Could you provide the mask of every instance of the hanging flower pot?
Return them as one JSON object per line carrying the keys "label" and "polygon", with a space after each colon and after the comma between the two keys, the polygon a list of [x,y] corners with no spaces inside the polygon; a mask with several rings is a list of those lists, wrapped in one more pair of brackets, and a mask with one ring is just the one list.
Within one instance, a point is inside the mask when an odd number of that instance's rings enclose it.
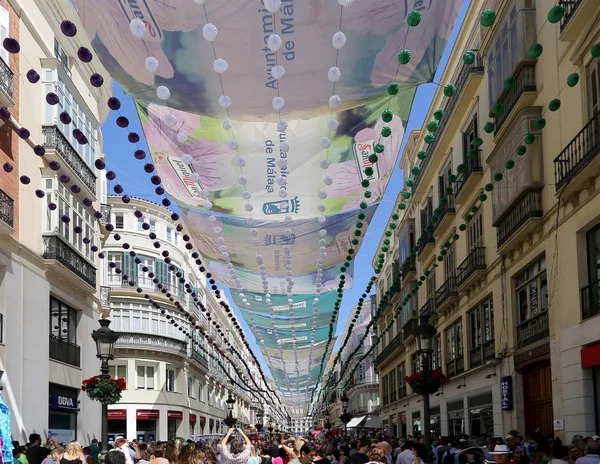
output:
{"label": "hanging flower pot", "polygon": [[86,392],[89,398],[106,405],[111,405],[117,403],[121,400],[121,392],[126,389],[126,384],[124,379],[113,379],[103,376],[94,376],[82,382],[81,390]]}
{"label": "hanging flower pot", "polygon": [[450,382],[450,378],[445,375],[441,370],[431,370],[433,371],[417,372],[409,376],[405,376],[405,381],[409,384],[413,392],[421,395],[432,394],[438,391],[441,386]]}

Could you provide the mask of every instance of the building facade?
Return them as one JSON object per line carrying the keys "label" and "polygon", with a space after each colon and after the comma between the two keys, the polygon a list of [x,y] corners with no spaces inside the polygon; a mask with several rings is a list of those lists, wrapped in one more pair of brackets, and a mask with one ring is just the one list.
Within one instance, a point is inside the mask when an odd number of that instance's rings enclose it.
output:
{"label": "building facade", "polygon": [[[406,203],[377,281],[377,298],[388,297],[387,307],[377,322],[381,335],[402,302],[407,301],[391,332],[385,334],[378,347],[377,368],[381,382],[381,419],[393,435],[419,434],[424,428],[421,397],[413,394],[403,378],[421,369],[413,336],[421,315],[428,315],[437,329],[433,354],[434,367],[442,370],[453,379],[431,398],[431,429],[446,435],[461,434],[503,436],[513,428],[525,433],[539,431],[570,440],[574,434],[591,435],[599,433],[600,305],[598,287],[598,225],[600,221],[598,190],[600,139],[599,125],[600,63],[589,51],[600,39],[599,13],[595,1],[558,2],[566,14],[555,24],[546,18],[555,1],[495,0],[484,5],[497,13],[493,27],[480,26],[483,2],[471,2],[425,121],[433,121],[443,113],[431,144],[423,143],[427,129],[411,132],[400,165],[412,185],[409,199],[401,192],[397,201]],[[446,83],[453,83],[457,92],[449,98],[443,93]],[[408,293],[416,284],[420,286],[416,296]]]}
{"label": "building facade", "polygon": [[[102,157],[102,137],[100,127],[106,117],[110,86],[95,88],[89,82],[90,75],[97,73],[107,76],[107,71],[97,60],[84,64],[76,58],[79,47],[92,48],[84,34],[68,39],[60,31],[61,20],[68,19],[80,26],[74,8],[68,0],[19,1],[3,0],[0,4],[0,29],[2,36],[16,38],[22,47],[20,53],[9,55],[3,48],[0,54],[0,105],[10,110],[11,118],[2,121],[0,129],[0,157],[2,164],[11,163],[13,170],[0,175],[0,287],[0,353],[2,396],[11,411],[11,427],[13,438],[25,444],[30,433],[39,433],[44,437],[54,435],[60,441],[69,441],[76,438],[84,442],[100,435],[100,405],[81,393],[82,380],[99,373],[100,366],[90,334],[96,328],[99,305],[96,271],[99,262],[91,247],[99,244],[99,226],[93,212],[100,209],[98,173],[94,165],[95,160]],[[89,142],[81,145],[72,135],[73,126],[79,128]],[[40,81],[34,84],[23,78],[31,68],[41,76]],[[59,105],[51,106],[44,99],[48,91],[59,95]],[[72,125],[63,124],[58,117],[63,110],[72,116]],[[44,145],[46,153],[39,157],[32,151],[35,145]],[[23,126],[31,132],[25,141],[16,133]],[[27,185],[19,182],[20,176],[27,176],[32,181]],[[52,161],[59,162],[59,170],[49,169]],[[36,189],[45,194],[41,200],[36,194]],[[48,206],[51,202],[57,206],[53,211]],[[61,216],[69,217],[70,221],[61,220]]]}
{"label": "building facade", "polygon": [[[342,360],[349,358],[351,353],[357,348],[361,338],[366,335],[366,339],[358,352],[344,365],[345,369],[355,370],[355,374],[349,380],[345,393],[349,401],[347,409],[353,416],[347,427],[351,429],[377,429],[380,425],[378,412],[379,404],[379,381],[375,366],[375,355],[373,351],[363,358],[372,348],[372,332],[367,333],[366,328],[372,317],[372,307],[376,304],[373,298],[365,301],[364,306],[365,310],[361,312],[356,322],[350,327],[351,319],[349,319],[343,333],[342,340],[346,340],[350,330],[348,342],[342,351]],[[351,314],[355,314],[356,306],[351,310]]]}
{"label": "building facade", "polygon": [[[240,426],[256,423],[256,407],[251,412],[251,405],[256,402],[248,393],[233,385],[225,372],[237,379],[233,369],[224,359],[222,365],[204,352],[203,348],[213,355],[217,354],[201,335],[190,327],[190,322],[176,306],[176,301],[191,314],[193,319],[220,348],[226,347],[214,324],[219,324],[224,335],[249,362],[243,343],[233,325],[207,286],[206,278],[198,269],[182,238],[185,232],[177,230],[169,210],[152,202],[134,198],[124,204],[120,196],[107,196],[105,210],[110,212],[110,223],[115,226],[112,234],[106,234],[103,249],[106,255],[101,271],[102,286],[110,289],[110,312],[111,328],[120,334],[115,349],[115,359],[110,364],[111,376],[125,379],[128,389],[123,392],[122,401],[109,408],[109,439],[120,435],[145,441],[223,433],[227,428],[223,422],[229,411],[226,402],[231,394],[235,402],[233,413]],[[155,248],[148,234],[153,232],[162,244],[160,249]],[[251,372],[256,382],[262,382],[255,365]],[[191,341],[180,329],[184,327],[194,335]],[[159,303],[160,309],[153,306],[149,299]],[[124,250],[123,243],[130,244],[129,251]],[[207,320],[206,311],[212,315],[212,321]],[[165,251],[171,260],[165,263]]]}

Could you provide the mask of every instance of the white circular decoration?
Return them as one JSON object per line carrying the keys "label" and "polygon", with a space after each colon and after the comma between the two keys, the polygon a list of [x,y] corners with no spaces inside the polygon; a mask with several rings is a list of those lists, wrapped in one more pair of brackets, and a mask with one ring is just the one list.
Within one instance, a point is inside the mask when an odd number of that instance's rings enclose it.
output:
{"label": "white circular decoration", "polygon": [[218,30],[216,26],[212,23],[208,23],[203,26],[203,35],[204,39],[211,42],[215,40],[216,39],[218,34]]}
{"label": "white circular decoration", "polygon": [[344,33],[340,31],[339,31],[334,34],[334,35],[332,39],[332,44],[334,48],[339,49],[343,48],[346,42],[346,37]]}
{"label": "white circular decoration", "polygon": [[324,158],[320,160],[320,167],[323,169],[327,169],[330,165],[329,161],[325,158]]}
{"label": "white circular decoration", "polygon": [[329,99],[329,105],[331,109],[338,109],[341,103],[341,98],[337,95],[332,95]]}
{"label": "white circular decoration", "polygon": [[177,124],[177,120],[176,116],[172,113],[168,112],[170,113],[166,113],[163,118],[164,121],[167,126],[173,128]]}
{"label": "white circular decoration", "polygon": [[328,73],[328,77],[329,81],[333,83],[337,82],[340,78],[341,76],[341,72],[339,68],[334,66],[329,69]]}
{"label": "white circular decoration", "polygon": [[290,148],[288,143],[284,141],[280,143],[280,150],[285,153],[287,153],[289,151],[289,147]]}
{"label": "white circular decoration", "polygon": [[198,182],[200,179],[200,175],[198,173],[194,172],[190,175],[190,179],[194,182]]}
{"label": "white circular decoration", "polygon": [[326,185],[332,185],[333,181],[333,178],[331,176],[327,175],[326,175],[323,180],[323,183]]}
{"label": "white circular decoration", "polygon": [[238,167],[244,167],[246,163],[245,159],[243,157],[239,157],[236,159],[236,163]]}
{"label": "white circular decoration", "polygon": [[245,190],[242,194],[242,198],[246,200],[250,199],[251,197],[251,193],[247,190]]}
{"label": "white circular decoration", "polygon": [[158,98],[164,101],[164,100],[168,100],[170,96],[170,90],[165,86],[158,86],[156,90],[156,94]]}
{"label": "white circular decoration", "polygon": [[188,137],[187,133],[183,132],[179,132],[176,137],[178,142],[181,144],[183,144],[188,141]]}
{"label": "white circular decoration", "polygon": [[282,186],[286,185],[287,181],[287,180],[286,176],[278,176],[276,179],[277,184],[281,186]]}
{"label": "white circular decoration", "polygon": [[192,164],[193,160],[193,159],[192,155],[188,154],[183,154],[181,158],[184,163],[190,165],[188,164]]}
{"label": "white circular decoration", "polygon": [[227,61],[221,58],[219,58],[214,61],[213,65],[214,71],[220,74],[225,72],[228,68],[228,64]]}
{"label": "white circular decoration", "polygon": [[282,199],[283,198],[287,197],[288,193],[287,194],[287,190],[283,189],[280,189],[279,191],[279,195]]}
{"label": "white circular decoration", "polygon": [[272,34],[268,37],[267,42],[267,46],[268,46],[270,50],[274,52],[279,50],[282,44],[282,40],[280,36],[276,34]]}
{"label": "white circular decoration", "polygon": [[324,212],[326,210],[326,206],[324,204],[320,204],[317,206],[317,210],[320,212]]}
{"label": "white circular decoration", "polygon": [[280,79],[284,76],[285,72],[285,68],[284,67],[280,65],[275,65],[271,70],[271,75],[275,80],[279,80]]}
{"label": "white circular decoration", "polygon": [[338,0],[338,2],[341,6],[345,7],[349,7],[355,1],[353,0]]}
{"label": "white circular decoration", "polygon": [[230,130],[232,126],[232,122],[230,118],[226,118],[223,122],[222,125],[223,129],[227,131],[228,130]]}
{"label": "white circular decoration", "polygon": [[159,64],[158,60],[154,57],[151,57],[151,56],[146,58],[144,63],[146,68],[148,72],[153,73],[154,73],[158,70],[159,66]]}
{"label": "white circular decoration", "polygon": [[254,209],[253,208],[252,204],[248,203],[244,205],[246,212],[250,212]]}
{"label": "white circular decoration", "polygon": [[130,25],[130,30],[133,35],[138,38],[142,38],[146,33],[146,26],[144,22],[140,19],[136,17],[131,20]]}
{"label": "white circular decoration", "polygon": [[323,200],[327,198],[327,192],[323,189],[319,191],[318,196],[319,198]]}
{"label": "white circular decoration", "polygon": [[321,147],[325,149],[329,147],[331,143],[331,139],[330,141],[329,137],[322,137],[320,142],[321,146]]}
{"label": "white circular decoration", "polygon": [[234,151],[238,149],[239,145],[237,141],[235,139],[231,139],[228,143],[228,147],[229,149]]}
{"label": "white circular decoration", "polygon": [[272,13],[276,12],[280,9],[281,5],[281,0],[264,0],[264,5],[267,10]]}
{"label": "white circular decoration", "polygon": [[286,121],[282,119],[277,122],[277,129],[279,132],[283,132],[287,130],[288,125],[287,121]]}
{"label": "white circular decoration", "polygon": [[220,106],[225,109],[229,108],[232,104],[232,101],[230,97],[226,95],[221,95],[218,100]]}
{"label": "white circular decoration", "polygon": [[318,221],[320,224],[324,224],[326,221],[326,217],[324,216],[319,216],[318,219]]}
{"label": "white circular decoration", "polygon": [[272,105],[274,109],[278,111],[282,109],[285,105],[285,101],[282,97],[278,96],[278,97],[273,98]]}
{"label": "white circular decoration", "polygon": [[238,183],[241,185],[246,185],[247,183],[247,178],[245,176],[241,175],[238,178]]}

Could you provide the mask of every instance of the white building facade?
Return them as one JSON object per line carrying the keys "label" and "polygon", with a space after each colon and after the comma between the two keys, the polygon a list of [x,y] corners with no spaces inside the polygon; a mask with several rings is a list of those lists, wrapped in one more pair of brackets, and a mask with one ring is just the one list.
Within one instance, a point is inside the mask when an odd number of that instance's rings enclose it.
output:
{"label": "white building facade", "polygon": [[[207,287],[206,278],[185,246],[183,230],[178,231],[169,210],[149,201],[133,198],[126,205],[119,196],[108,196],[105,211],[110,210],[110,222],[115,228],[111,234],[106,234],[104,249],[106,257],[101,270],[102,286],[110,288],[110,312],[111,328],[120,334],[115,349],[115,358],[110,367],[111,376],[125,379],[127,386],[121,402],[109,407],[109,441],[120,435],[147,441],[223,433],[227,429],[223,421],[228,413],[226,401],[231,393],[235,401],[233,414],[238,420],[238,426],[256,423],[256,399],[232,383],[226,373],[237,379],[235,372],[225,359],[220,364],[202,349],[216,356],[216,352],[199,333],[194,330],[176,303],[190,313],[193,320],[221,347],[226,347],[215,327],[215,322],[249,365],[248,357],[238,333],[217,300]],[[161,249],[154,248],[151,233],[161,242]],[[261,380],[257,369],[249,369],[255,381]],[[237,367],[250,385],[250,374]],[[192,340],[182,332],[183,328],[192,334]],[[165,250],[171,262],[165,263]],[[125,242],[130,246],[127,250],[122,247]],[[158,303],[158,309],[150,301]]]}
{"label": "white building facade", "polygon": [[[1,200],[0,235],[0,310],[3,333],[0,339],[0,363],[2,396],[11,412],[11,430],[13,439],[25,444],[30,433],[39,433],[44,438],[53,434],[60,442],[77,439],[86,444],[94,437],[100,438],[100,404],[89,400],[81,390],[82,380],[98,374],[100,366],[91,333],[97,326],[98,301],[97,282],[98,259],[93,247],[99,245],[99,224],[93,213],[100,209],[98,171],[93,163],[102,156],[102,138],[100,127],[107,115],[110,84],[97,89],[88,82],[93,72],[108,77],[108,71],[96,60],[85,64],[76,59],[79,47],[92,48],[84,34],[69,39],[60,32],[60,22],[67,18],[80,26],[74,8],[69,0],[3,0],[0,4],[1,32],[20,41],[21,51],[18,55],[1,54],[3,70],[0,96],[1,106],[7,106],[12,116],[1,124],[3,162],[7,159],[14,169],[0,177]],[[39,83],[31,83],[22,77],[32,68],[41,76]],[[44,99],[49,91],[59,96],[59,105],[51,106]],[[76,141],[72,130],[78,127],[88,140],[84,145]],[[25,141],[16,134],[22,126],[30,131],[30,137]],[[61,123],[59,116],[64,111],[72,117],[71,125]],[[35,145],[45,146],[45,155],[37,156],[33,151]],[[23,175],[32,180],[28,185],[18,182]],[[59,170],[49,169],[53,160],[59,164]],[[49,209],[50,202],[57,206],[54,210]]]}

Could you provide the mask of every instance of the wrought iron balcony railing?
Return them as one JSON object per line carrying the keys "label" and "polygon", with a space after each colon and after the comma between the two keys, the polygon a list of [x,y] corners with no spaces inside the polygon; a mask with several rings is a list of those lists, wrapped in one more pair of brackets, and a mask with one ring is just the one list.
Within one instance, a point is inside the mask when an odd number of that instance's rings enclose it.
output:
{"label": "wrought iron balcony railing", "polygon": [[446,376],[452,377],[464,372],[464,356],[462,355],[446,363]]}
{"label": "wrought iron balcony railing", "polygon": [[541,190],[529,190],[516,201],[507,209],[507,213],[497,222],[497,243],[498,247],[502,246],[507,240],[513,236],[516,231],[526,223],[529,219],[536,218],[541,218],[543,215]]}
{"label": "wrought iron balcony railing", "polygon": [[463,164],[464,170],[456,175],[456,179],[454,183],[455,195],[458,195],[473,173],[478,172],[482,172],[483,168],[481,164],[480,155],[478,151],[476,158],[468,158]]}
{"label": "wrought iron balcony railing", "polygon": [[389,357],[403,342],[403,334],[399,332],[392,340],[381,352],[376,359],[376,364],[378,365]]}
{"label": "wrought iron balcony railing", "polygon": [[582,321],[597,315],[600,314],[600,281],[597,280],[581,289],[581,319]]}
{"label": "wrought iron balcony railing", "polygon": [[427,147],[427,155],[421,163],[421,173],[414,178],[415,182],[413,192],[418,186],[419,182],[422,177],[424,170],[427,166],[437,146],[439,139],[452,117],[452,113],[460,98],[461,92],[470,75],[474,73],[484,73],[483,62],[475,49],[475,62],[471,64],[463,64],[455,79],[452,79],[456,87],[456,93],[451,99],[446,99],[446,103],[442,108],[444,111],[444,116],[440,122],[438,129],[436,132],[434,142]]}
{"label": "wrought iron balcony railing", "polygon": [[486,269],[485,256],[485,247],[475,247],[463,262],[457,267],[457,284],[459,287],[471,276],[477,271],[484,270]]}
{"label": "wrought iron balcony railing", "polygon": [[14,76],[13,72],[8,65],[3,59],[0,59],[0,87],[12,100],[14,97]]}
{"label": "wrought iron balcony railing", "polygon": [[73,247],[57,235],[43,236],[44,250],[42,257],[45,259],[56,260],[92,287],[96,288],[96,268],[73,248]]}
{"label": "wrought iron balcony railing", "polygon": [[8,226],[13,227],[14,213],[14,200],[9,196],[4,191],[0,189],[0,220],[7,224]]}
{"label": "wrought iron balcony railing", "polygon": [[449,298],[458,296],[458,288],[456,278],[455,276],[450,276],[440,287],[436,292],[435,303],[436,308],[440,308]]}
{"label": "wrought iron balcony railing", "polygon": [[191,356],[192,360],[193,360],[203,367],[208,370],[208,360],[199,352],[195,349],[192,348],[191,352]]}
{"label": "wrought iron balcony railing", "polygon": [[49,358],[77,367],[80,367],[80,348],[78,345],[71,343],[66,340],[59,338],[52,334],[49,335]]}
{"label": "wrought iron balcony railing", "polygon": [[536,74],[535,70],[536,62],[524,62],[514,76],[515,80],[513,87],[502,92],[496,102],[497,104],[501,104],[504,108],[502,112],[494,118],[495,126],[495,134],[497,134],[521,97],[526,92],[536,92]]}
{"label": "wrought iron balcony railing", "polygon": [[92,170],[79,155],[75,149],[61,132],[56,125],[49,125],[42,128],[44,143],[44,147],[47,149],[55,150],[61,157],[73,170],[78,176],[89,190],[95,195],[96,193],[96,176]]}
{"label": "wrought iron balcony railing", "polygon": [[452,214],[455,213],[455,206],[454,195],[446,195],[447,203],[445,204],[440,204],[437,208],[439,212],[438,216],[436,216],[437,220],[434,225],[434,233],[443,221],[444,217],[448,214]]}
{"label": "wrought iron balcony railing", "polygon": [[432,244],[435,243],[435,239],[433,233],[434,232],[426,232],[424,227],[423,229],[422,234],[422,236],[423,240],[418,245],[418,255],[420,255],[427,246],[428,244]]}
{"label": "wrought iron balcony railing", "polygon": [[519,348],[527,346],[531,344],[549,337],[549,316],[548,311],[545,311],[523,322],[517,326],[517,343]]}
{"label": "wrought iron balcony railing", "polygon": [[596,112],[592,118],[574,138],[560,154],[554,159],[555,182],[557,191],[569,182],[591,162],[600,152],[600,112]]}
{"label": "wrought iron balcony railing", "polygon": [[474,368],[484,364],[486,362],[495,358],[495,347],[494,340],[492,339],[470,350],[470,368]]}
{"label": "wrought iron balcony railing", "polygon": [[561,20],[560,25],[560,30],[561,32],[565,29],[569,22],[576,12],[577,8],[579,7],[583,0],[559,0],[559,4],[564,8],[564,14]]}
{"label": "wrought iron balcony railing", "polygon": [[140,349],[147,349],[165,352],[187,356],[187,342],[160,335],[147,333],[125,332],[120,332],[120,335],[114,347],[123,349],[127,348]]}

